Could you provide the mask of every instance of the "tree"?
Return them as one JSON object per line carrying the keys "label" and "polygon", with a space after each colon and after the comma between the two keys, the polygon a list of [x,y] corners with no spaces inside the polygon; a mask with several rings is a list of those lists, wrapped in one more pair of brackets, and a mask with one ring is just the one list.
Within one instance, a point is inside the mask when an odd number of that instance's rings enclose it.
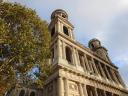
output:
{"label": "tree", "polygon": [[16,77],[16,73],[24,74],[28,72],[33,66],[38,65],[40,66],[40,72],[44,72],[46,76],[45,70],[46,68],[46,72],[50,68],[46,63],[47,60],[50,56],[50,48],[49,50],[50,42],[50,37],[48,29],[48,25],[46,21],[42,21],[36,14],[36,12],[31,9],[16,3],[0,3],[0,93],[2,89],[6,90],[12,86],[12,84],[15,84]]}

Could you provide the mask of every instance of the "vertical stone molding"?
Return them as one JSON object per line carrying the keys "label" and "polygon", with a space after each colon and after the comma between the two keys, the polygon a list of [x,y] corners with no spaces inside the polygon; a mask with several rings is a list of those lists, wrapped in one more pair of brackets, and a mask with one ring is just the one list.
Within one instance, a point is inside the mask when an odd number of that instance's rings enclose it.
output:
{"label": "vertical stone molding", "polygon": [[66,46],[64,41],[63,43],[62,41],[62,45],[63,49],[62,48],[63,52],[63,59],[66,59],[65,47]]}
{"label": "vertical stone molding", "polygon": [[69,90],[68,79],[66,78],[64,78],[64,96],[68,96],[69,94]]}
{"label": "vertical stone molding", "polygon": [[57,80],[57,96],[63,96],[63,81],[62,77],[59,77]]}
{"label": "vertical stone molding", "polygon": [[101,70],[103,77],[106,78],[106,76],[102,67],[100,62],[99,61],[99,66]]}
{"label": "vertical stone molding", "polygon": [[90,71],[89,63],[88,62],[86,54],[84,54],[85,61],[86,67],[87,65],[87,70]]}
{"label": "vertical stone molding", "polygon": [[57,89],[56,91],[57,88],[56,85],[56,79],[54,79],[53,82],[53,96],[56,96]]}
{"label": "vertical stone molding", "polygon": [[78,83],[78,87],[79,85],[78,89],[79,87],[80,96],[84,96],[83,87],[81,83]]}
{"label": "vertical stone molding", "polygon": [[83,68],[86,73],[87,71],[87,69],[86,64],[83,56],[82,58],[83,64]]}
{"label": "vertical stone molding", "polygon": [[109,72],[108,71],[106,65],[103,67],[105,67],[105,71],[106,71],[108,76],[111,81],[112,81],[112,79]]}
{"label": "vertical stone molding", "polygon": [[98,74],[99,74],[97,69],[93,58],[92,57],[93,68],[94,66],[94,70],[98,76]]}

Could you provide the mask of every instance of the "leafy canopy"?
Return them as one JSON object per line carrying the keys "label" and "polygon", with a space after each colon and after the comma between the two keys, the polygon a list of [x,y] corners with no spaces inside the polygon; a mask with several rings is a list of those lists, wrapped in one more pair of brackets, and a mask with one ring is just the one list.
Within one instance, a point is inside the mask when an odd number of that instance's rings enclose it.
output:
{"label": "leafy canopy", "polygon": [[[12,4],[13,3],[0,3],[0,86],[2,85],[4,81],[9,81],[9,79],[14,80],[14,79],[16,76],[16,72],[22,73],[23,74],[25,73],[32,68],[37,64],[42,67],[39,68],[42,70],[43,70],[43,68],[48,70],[45,65],[46,63],[47,58],[49,58],[50,54],[49,45],[50,47],[50,37],[48,29],[48,25],[46,21],[42,21],[36,14],[36,12],[29,8],[27,8],[16,3]],[[3,78],[4,75],[7,78]]]}

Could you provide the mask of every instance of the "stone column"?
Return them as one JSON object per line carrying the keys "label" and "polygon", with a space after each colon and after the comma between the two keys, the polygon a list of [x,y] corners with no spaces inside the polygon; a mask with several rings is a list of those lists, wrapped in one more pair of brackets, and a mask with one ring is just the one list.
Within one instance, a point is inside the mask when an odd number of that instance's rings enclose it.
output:
{"label": "stone column", "polygon": [[96,66],[93,58],[92,57],[93,68],[94,66],[94,70],[98,76],[98,74],[99,74]]}
{"label": "stone column", "polygon": [[70,28],[68,29],[69,31],[69,35],[72,40],[72,33]]}
{"label": "stone column", "polygon": [[106,94],[105,90],[103,90],[104,94],[104,96],[106,96]]}
{"label": "stone column", "polygon": [[73,65],[76,65],[75,54],[75,52],[73,46],[71,50],[72,52],[72,61]]}
{"label": "stone column", "polygon": [[80,96],[84,96],[82,84],[80,83],[78,83],[78,87],[79,85],[78,89],[79,87]]}
{"label": "stone column", "polygon": [[58,38],[57,43],[57,58],[59,59],[61,57],[62,53],[59,51],[61,51],[60,46],[61,48],[60,41]]}
{"label": "stone column", "polygon": [[116,77],[120,79],[119,80],[124,87],[125,87],[125,85],[119,73],[118,72],[116,73],[118,77]]}
{"label": "stone column", "polygon": [[74,57],[73,55],[74,60],[73,58],[74,62],[74,65],[76,65],[78,61],[77,60],[76,51],[75,50],[77,49],[73,48],[73,53]]}
{"label": "stone column", "polygon": [[63,25],[64,27],[63,23],[60,23],[60,32],[63,33]]}
{"label": "stone column", "polygon": [[57,88],[56,85],[56,80],[57,79],[53,80],[53,96],[56,96],[57,89],[56,91]]}
{"label": "stone column", "polygon": [[55,25],[55,33],[58,32],[60,32],[60,22],[57,22]]}
{"label": "stone column", "polygon": [[78,55],[78,50],[76,50],[76,55],[77,61],[77,65],[80,65],[79,54]]}
{"label": "stone column", "polygon": [[99,61],[99,66],[101,71],[104,78],[106,78],[106,76],[102,67],[100,62]]}
{"label": "stone column", "polygon": [[85,62],[86,65],[84,66],[87,66],[87,70],[90,71],[90,69],[89,64],[87,59],[86,54],[84,54]]}
{"label": "stone column", "polygon": [[110,75],[110,74],[107,69],[106,65],[104,66],[109,78],[109,79],[113,81]]}
{"label": "stone column", "polygon": [[68,79],[66,78],[64,78],[64,96],[68,96],[69,92],[69,90]]}
{"label": "stone column", "polygon": [[87,71],[85,64],[84,57],[82,56],[83,68],[86,73]]}
{"label": "stone column", "polygon": [[84,96],[88,96],[87,89],[86,90],[86,85],[84,83],[83,87],[84,91],[83,89]]}
{"label": "stone column", "polygon": [[66,59],[65,47],[65,42],[62,42],[62,49],[63,53],[62,58],[65,59]]}
{"label": "stone column", "polygon": [[114,73],[113,69],[110,69],[111,72],[113,76],[115,82],[119,83],[119,82],[116,77]]}
{"label": "stone column", "polygon": [[95,94],[95,96],[98,96],[97,90],[98,89],[94,88]]}
{"label": "stone column", "polygon": [[72,39],[75,40],[75,37],[72,29],[71,28]]}
{"label": "stone column", "polygon": [[57,80],[57,96],[63,96],[63,81],[62,77],[59,77]]}

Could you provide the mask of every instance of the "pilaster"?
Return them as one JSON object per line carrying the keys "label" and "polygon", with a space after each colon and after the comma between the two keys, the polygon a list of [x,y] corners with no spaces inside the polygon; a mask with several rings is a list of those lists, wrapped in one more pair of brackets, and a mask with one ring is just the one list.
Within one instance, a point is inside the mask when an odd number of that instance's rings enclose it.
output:
{"label": "pilaster", "polygon": [[84,96],[83,87],[81,83],[78,83],[79,88],[80,96]]}
{"label": "pilaster", "polygon": [[68,96],[69,92],[68,93],[69,90],[68,85],[69,87],[68,83],[68,79],[66,78],[64,78],[64,96]]}
{"label": "pilaster", "polygon": [[57,96],[64,96],[63,93],[63,81],[62,77],[59,77],[57,80]]}

